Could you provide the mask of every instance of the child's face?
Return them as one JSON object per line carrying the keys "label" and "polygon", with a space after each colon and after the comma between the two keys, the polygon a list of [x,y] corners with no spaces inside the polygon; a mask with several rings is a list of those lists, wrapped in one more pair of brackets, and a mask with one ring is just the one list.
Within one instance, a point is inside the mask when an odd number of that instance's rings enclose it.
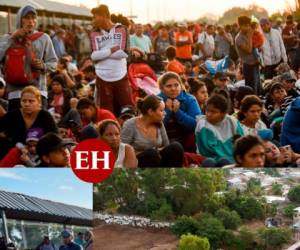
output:
{"label": "child's face", "polygon": [[228,83],[228,79],[216,79],[215,81],[215,85],[221,89],[224,89]]}
{"label": "child's face", "polygon": [[205,103],[208,98],[208,92],[206,86],[201,87],[198,91],[197,91],[195,96],[198,102],[198,103],[203,104]]}
{"label": "child's face", "polygon": [[225,117],[226,113],[222,112],[218,109],[216,108],[212,105],[208,105],[205,112],[206,118],[208,122],[214,125],[222,121]]}
{"label": "child's face", "polygon": [[30,154],[35,155],[36,153],[36,149],[37,141],[27,141],[27,147]]}

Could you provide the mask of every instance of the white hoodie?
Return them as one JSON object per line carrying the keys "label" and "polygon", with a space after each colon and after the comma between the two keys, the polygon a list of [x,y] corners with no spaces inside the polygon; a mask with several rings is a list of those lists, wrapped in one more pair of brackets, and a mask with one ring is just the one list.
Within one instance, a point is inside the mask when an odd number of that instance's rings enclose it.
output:
{"label": "white hoodie", "polygon": [[[110,82],[114,82],[119,80],[123,78],[127,73],[127,63],[126,59],[128,56],[124,51],[128,46],[128,36],[126,28],[122,25],[116,24],[108,32],[102,29],[91,33],[91,38],[93,51],[91,57],[95,64],[96,73],[98,77],[105,81]],[[111,54],[111,48],[116,46],[120,46],[120,50],[119,50]]]}

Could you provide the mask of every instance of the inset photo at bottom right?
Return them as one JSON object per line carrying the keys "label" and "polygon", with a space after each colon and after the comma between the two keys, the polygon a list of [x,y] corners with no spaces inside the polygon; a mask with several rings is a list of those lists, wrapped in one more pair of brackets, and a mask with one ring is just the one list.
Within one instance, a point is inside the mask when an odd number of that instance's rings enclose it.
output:
{"label": "inset photo at bottom right", "polygon": [[280,249],[295,250],[300,248],[300,170],[287,168],[283,169],[268,168],[260,169],[163,169],[142,169],[130,171],[116,169],[111,177],[101,183],[94,185],[94,249],[119,250],[130,250],[135,249],[144,250],[205,250],[216,249],[259,250]]}

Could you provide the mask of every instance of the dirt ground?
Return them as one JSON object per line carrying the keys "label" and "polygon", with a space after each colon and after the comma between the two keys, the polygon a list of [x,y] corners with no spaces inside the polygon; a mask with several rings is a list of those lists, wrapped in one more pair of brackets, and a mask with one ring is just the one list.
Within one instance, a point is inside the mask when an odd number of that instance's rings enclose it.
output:
{"label": "dirt ground", "polygon": [[136,228],[128,226],[112,225],[105,224],[101,224],[94,227],[95,240],[93,249],[102,250],[175,250],[178,243],[177,237],[165,229],[152,229]]}

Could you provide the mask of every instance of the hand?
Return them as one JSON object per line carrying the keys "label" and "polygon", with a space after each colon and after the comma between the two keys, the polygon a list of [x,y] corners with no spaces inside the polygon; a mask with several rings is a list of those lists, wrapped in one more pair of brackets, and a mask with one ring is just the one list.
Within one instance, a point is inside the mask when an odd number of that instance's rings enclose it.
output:
{"label": "hand", "polygon": [[176,112],[180,109],[180,102],[176,99],[174,100],[173,101],[173,111]]}
{"label": "hand", "polygon": [[166,108],[171,111],[173,111],[173,100],[169,99],[168,98],[165,104]]}
{"label": "hand", "polygon": [[36,59],[31,62],[31,67],[35,70],[44,70],[45,68],[45,66],[43,62],[39,59]]}
{"label": "hand", "polygon": [[111,52],[112,54],[117,51],[120,50],[120,46],[115,46],[111,48]]}
{"label": "hand", "polygon": [[24,37],[28,32],[29,31],[23,28],[16,30],[14,33],[13,32],[11,37],[14,39],[18,37]]}

